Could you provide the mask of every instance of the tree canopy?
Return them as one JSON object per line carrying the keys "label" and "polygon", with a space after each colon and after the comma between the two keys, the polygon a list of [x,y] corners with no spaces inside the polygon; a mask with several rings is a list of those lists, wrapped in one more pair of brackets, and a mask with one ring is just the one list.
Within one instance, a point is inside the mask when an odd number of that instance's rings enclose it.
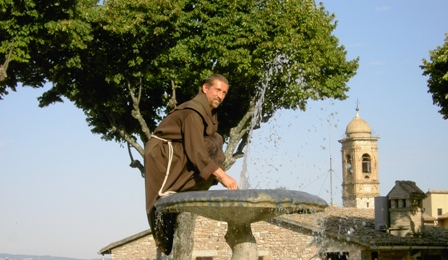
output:
{"label": "tree canopy", "polygon": [[448,34],[445,34],[445,38],[443,46],[439,46],[434,50],[430,50],[430,61],[423,59],[423,65],[420,66],[423,71],[423,75],[429,76],[427,81],[428,85],[428,91],[432,96],[434,104],[440,107],[439,113],[442,114],[444,119],[448,119]]}
{"label": "tree canopy", "polygon": [[129,143],[142,155],[143,150],[141,143],[145,143],[164,114],[171,108],[167,104],[181,103],[191,98],[196,94],[203,79],[213,73],[221,73],[229,79],[230,91],[219,112],[219,131],[227,139],[226,168],[230,167],[248,142],[248,134],[257,101],[264,95],[261,113],[255,124],[266,121],[279,109],[305,109],[308,99],[318,100],[328,98],[345,100],[348,89],[347,82],[355,74],[359,59],[347,60],[345,48],[332,33],[336,26],[335,16],[311,0],[284,1],[280,0],[236,0],[105,0],[101,5],[95,0],[2,0],[0,18],[0,52],[9,62],[7,77],[0,82],[0,99],[19,85],[41,88],[48,81],[53,86],[38,99],[41,107],[67,99],[83,110],[93,133],[100,134],[103,139]]}

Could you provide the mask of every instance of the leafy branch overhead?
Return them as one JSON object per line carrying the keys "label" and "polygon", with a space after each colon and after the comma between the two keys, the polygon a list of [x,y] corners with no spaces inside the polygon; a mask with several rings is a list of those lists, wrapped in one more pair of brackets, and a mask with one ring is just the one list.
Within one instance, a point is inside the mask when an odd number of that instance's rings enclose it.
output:
{"label": "leafy branch overhead", "polygon": [[439,113],[442,114],[444,119],[448,119],[448,34],[446,34],[443,46],[439,46],[434,50],[430,50],[430,61],[423,59],[423,65],[420,66],[423,71],[423,75],[429,76],[427,81],[428,85],[428,93],[432,94],[433,102],[436,106],[440,107]]}
{"label": "leafy branch overhead", "polygon": [[265,92],[262,112],[256,124],[268,121],[278,109],[305,109],[308,99],[318,100],[328,98],[345,99],[348,89],[347,82],[355,73],[358,66],[358,59],[347,61],[345,48],[332,33],[336,26],[335,16],[310,0],[286,1],[223,0],[219,1],[199,0],[194,1],[174,0],[105,0],[101,6],[92,0],[63,1],[57,0],[37,0],[19,1],[7,0],[2,3],[3,12],[0,21],[0,53],[7,53],[12,43],[14,48],[8,71],[8,78],[0,83],[0,97],[7,94],[7,89],[15,90],[19,83],[33,87],[42,87],[47,81],[52,85],[39,99],[41,107],[68,99],[84,112],[93,133],[101,135],[103,139],[130,143],[141,155],[142,146],[163,116],[173,105],[181,103],[191,98],[198,92],[201,80],[212,73],[221,73],[230,80],[230,91],[219,112],[219,131],[227,140],[226,169],[241,155],[246,144],[255,106],[263,88]]}

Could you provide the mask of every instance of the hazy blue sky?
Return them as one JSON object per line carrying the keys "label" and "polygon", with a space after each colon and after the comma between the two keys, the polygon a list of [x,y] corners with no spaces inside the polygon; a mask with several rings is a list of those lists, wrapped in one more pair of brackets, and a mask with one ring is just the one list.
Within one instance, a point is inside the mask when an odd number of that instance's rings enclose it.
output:
{"label": "hazy blue sky", "polygon": [[[360,67],[357,74],[350,82],[349,98],[344,101],[324,101],[310,102],[307,111],[281,111],[271,122],[255,132],[247,163],[251,185],[258,188],[275,188],[279,186],[310,192],[330,201],[330,151],[333,158],[333,197],[335,203],[341,205],[341,161],[339,140],[343,138],[346,125],[354,118],[357,99],[359,100],[360,116],[369,123],[375,136],[379,136],[379,174],[381,195],[387,195],[396,180],[413,180],[424,191],[431,189],[448,189],[446,182],[448,157],[448,121],[443,120],[427,91],[426,80],[419,67],[432,49],[442,44],[448,29],[448,2],[444,0],[434,1],[329,1],[323,1],[327,9],[337,15],[338,27],[334,33],[346,48],[350,59],[360,56]],[[148,228],[145,212],[143,180],[137,170],[128,167],[129,161],[126,148],[116,143],[102,141],[99,136],[91,134],[82,112],[69,103],[59,104],[43,109],[38,108],[36,99],[44,90],[21,88],[5,97],[0,104],[0,252],[16,254],[40,254],[83,258],[88,259],[98,257],[97,253],[102,247]],[[228,172],[238,180],[243,164],[242,159]],[[329,117],[333,125],[330,136]]]}

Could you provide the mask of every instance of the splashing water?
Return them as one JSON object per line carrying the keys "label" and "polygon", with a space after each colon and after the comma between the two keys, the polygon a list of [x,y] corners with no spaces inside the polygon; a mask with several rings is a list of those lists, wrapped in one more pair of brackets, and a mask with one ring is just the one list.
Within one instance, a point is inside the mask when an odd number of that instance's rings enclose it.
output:
{"label": "splashing water", "polygon": [[261,82],[261,86],[259,86],[259,96],[255,104],[253,114],[249,131],[248,136],[248,142],[246,146],[244,159],[243,161],[242,170],[240,176],[240,180],[239,187],[242,189],[250,189],[249,177],[247,169],[247,161],[250,150],[251,139],[253,131],[256,125],[260,123],[262,118],[262,107],[265,97],[266,90],[269,84],[270,77],[270,73],[266,73],[265,78]]}
{"label": "splashing water", "polygon": [[263,115],[263,104],[265,100],[265,94],[268,87],[271,79],[275,74],[283,72],[289,60],[286,55],[277,55],[272,63],[268,63],[266,68],[266,72],[264,76],[259,83],[258,87],[258,95],[256,98],[256,102],[253,109],[253,113],[249,130],[248,136],[242,168],[240,175],[240,180],[239,187],[242,189],[250,189],[249,176],[247,169],[247,164],[248,157],[250,153],[251,140],[254,128],[261,123]]}

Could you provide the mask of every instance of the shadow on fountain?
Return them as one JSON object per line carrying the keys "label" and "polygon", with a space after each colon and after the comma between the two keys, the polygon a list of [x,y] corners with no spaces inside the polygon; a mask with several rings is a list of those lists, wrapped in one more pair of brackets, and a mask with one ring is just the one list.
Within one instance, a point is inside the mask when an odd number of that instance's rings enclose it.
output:
{"label": "shadow on fountain", "polygon": [[[258,253],[255,239],[251,230],[251,223],[268,219],[285,214],[302,213],[310,213],[324,210],[328,205],[324,200],[317,196],[305,192],[288,190],[249,189],[247,190],[225,190],[203,191],[185,192],[172,195],[158,200],[155,205],[158,212],[165,213],[177,213],[186,212],[191,213],[219,221],[224,221],[228,223],[228,229],[225,237],[227,243],[232,250],[232,260],[244,259],[245,260],[258,259]],[[174,259],[187,259],[191,254],[192,246],[188,245],[188,249],[182,248],[182,245],[178,245],[177,252],[182,251],[182,255],[174,255]],[[193,230],[190,226],[189,230]]]}

